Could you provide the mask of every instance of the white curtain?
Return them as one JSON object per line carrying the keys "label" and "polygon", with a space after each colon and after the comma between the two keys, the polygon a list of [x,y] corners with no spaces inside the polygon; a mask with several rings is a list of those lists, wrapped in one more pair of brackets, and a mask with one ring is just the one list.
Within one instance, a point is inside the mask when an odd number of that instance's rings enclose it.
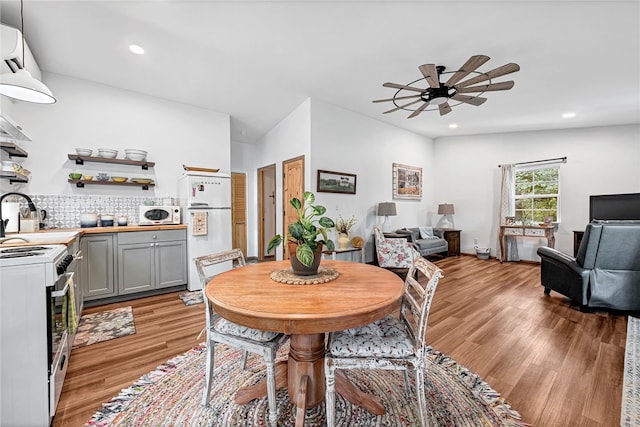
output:
{"label": "white curtain", "polygon": [[[505,225],[505,216],[513,216],[515,212],[515,165],[511,164],[505,164],[501,165],[502,172],[501,189],[498,225]],[[498,260],[503,258],[507,261],[520,261],[518,253],[517,242],[515,236],[507,236],[505,240],[505,251],[504,258],[501,252],[500,237],[500,228],[498,231],[498,241],[496,253]]]}

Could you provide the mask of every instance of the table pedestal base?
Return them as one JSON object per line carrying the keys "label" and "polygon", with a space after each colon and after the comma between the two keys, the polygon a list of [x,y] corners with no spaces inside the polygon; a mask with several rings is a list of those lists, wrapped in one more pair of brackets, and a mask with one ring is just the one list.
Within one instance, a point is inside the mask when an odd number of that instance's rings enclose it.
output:
{"label": "table pedestal base", "polygon": [[[317,334],[292,334],[290,340],[290,349],[288,361],[277,363],[275,369],[276,389],[287,387],[292,402],[297,406],[296,419],[296,427],[304,425],[305,410],[316,406],[324,400],[325,394],[324,367],[324,333]],[[353,404],[363,407],[373,414],[382,415],[385,411],[380,399],[365,393],[353,386],[344,373],[336,370],[336,391]],[[243,405],[256,398],[266,396],[267,390],[266,379],[256,384],[239,389],[234,400],[235,404]]]}

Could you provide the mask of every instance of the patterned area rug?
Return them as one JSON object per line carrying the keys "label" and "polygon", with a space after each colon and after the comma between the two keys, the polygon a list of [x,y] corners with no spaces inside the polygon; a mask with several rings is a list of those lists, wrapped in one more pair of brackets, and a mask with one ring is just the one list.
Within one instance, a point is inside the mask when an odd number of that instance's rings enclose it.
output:
{"label": "patterned area rug", "polygon": [[621,425],[627,427],[636,427],[640,426],[640,319],[628,315],[628,325],[625,352],[625,358],[622,399],[621,412]]}
{"label": "patterned area rug", "polygon": [[85,315],[80,320],[73,346],[73,348],[78,348],[104,341],[133,334],[136,332],[131,306],[119,308]]}
{"label": "patterned area rug", "polygon": [[191,292],[184,292],[179,294],[179,297],[183,302],[186,306],[189,306],[205,302],[203,300],[203,298],[202,291],[195,291]]}
{"label": "patterned area rug", "polygon": [[[85,426],[268,426],[268,405],[266,397],[254,400],[243,406],[233,404],[234,393],[242,386],[254,384],[265,377],[265,369],[260,357],[250,355],[245,371],[240,370],[240,352],[223,345],[216,346],[216,365],[211,402],[205,407],[200,406],[204,380],[206,347],[203,343],[184,354],[176,357],[140,379],[96,413]],[[526,425],[517,414],[488,384],[447,356],[431,350],[430,363],[425,381],[429,426],[519,426]],[[407,399],[402,373],[389,371],[354,371],[347,374],[356,387],[381,397],[387,412],[381,416],[376,416],[336,395],[337,426],[419,426],[418,410],[413,387]],[[278,426],[294,426],[296,413],[285,388],[277,391]],[[305,421],[307,427],[326,425],[324,403],[307,411]],[[288,349],[286,344],[279,353],[278,359],[285,359]]]}

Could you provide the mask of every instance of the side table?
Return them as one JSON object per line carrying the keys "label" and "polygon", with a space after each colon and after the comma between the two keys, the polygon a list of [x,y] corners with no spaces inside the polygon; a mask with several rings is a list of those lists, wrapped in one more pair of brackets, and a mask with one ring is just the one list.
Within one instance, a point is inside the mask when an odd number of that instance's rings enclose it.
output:
{"label": "side table", "polygon": [[443,231],[444,237],[448,244],[448,249],[447,256],[460,256],[460,236],[461,230],[455,229],[437,229]]}
{"label": "side table", "polygon": [[[324,255],[331,255],[331,260],[336,260],[336,255],[342,253],[351,253],[351,260],[355,262],[359,262],[366,263],[365,256],[365,251],[364,246],[362,248],[358,248],[350,247],[352,248],[341,249],[335,248],[333,251],[329,250],[324,250],[322,253],[324,259]],[[358,261],[355,256],[359,251],[359,256],[360,260]]]}

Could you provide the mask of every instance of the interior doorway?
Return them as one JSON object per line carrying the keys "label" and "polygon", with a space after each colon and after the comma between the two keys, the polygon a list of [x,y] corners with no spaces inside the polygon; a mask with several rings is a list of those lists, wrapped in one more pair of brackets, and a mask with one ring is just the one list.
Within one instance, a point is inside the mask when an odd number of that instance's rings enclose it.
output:
{"label": "interior doorway", "polygon": [[[297,221],[297,213],[290,203],[291,198],[296,197],[302,201],[304,190],[304,156],[301,156],[283,161],[283,195],[282,199],[283,207],[283,237],[287,232],[289,224]],[[290,259],[286,245],[283,248],[283,259]]]}
{"label": "interior doorway", "polygon": [[267,253],[268,243],[272,236],[276,235],[276,206],[275,201],[276,197],[276,165],[272,164],[258,169],[257,173],[258,177],[258,260],[263,260],[266,258],[274,258],[276,255]]}
{"label": "interior doorway", "polygon": [[240,248],[245,258],[247,257],[247,227],[246,190],[246,173],[232,173],[231,176],[232,200],[232,248]]}

